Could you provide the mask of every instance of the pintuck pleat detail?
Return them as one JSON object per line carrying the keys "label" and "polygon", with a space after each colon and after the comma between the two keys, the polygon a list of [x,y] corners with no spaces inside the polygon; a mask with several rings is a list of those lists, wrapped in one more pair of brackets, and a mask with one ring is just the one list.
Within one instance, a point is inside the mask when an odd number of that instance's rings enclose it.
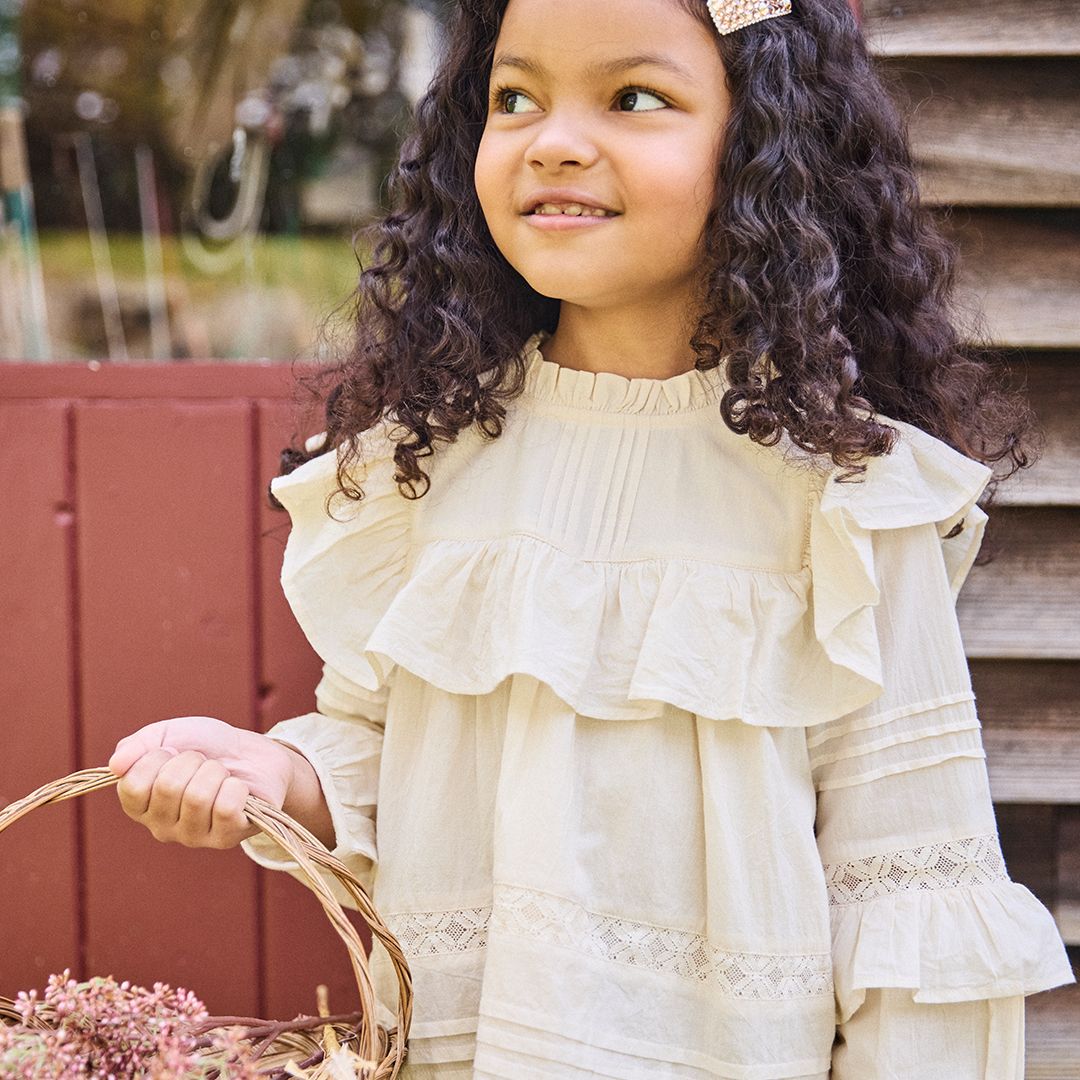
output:
{"label": "pintuck pleat detail", "polygon": [[611,561],[611,553],[621,551],[626,544],[633,514],[640,495],[643,469],[652,444],[652,433],[648,427],[629,426],[612,430],[597,429],[588,425],[572,425],[562,433],[543,472],[542,489],[537,498],[538,508],[536,519],[543,523],[543,536],[554,546],[573,552],[580,558]]}

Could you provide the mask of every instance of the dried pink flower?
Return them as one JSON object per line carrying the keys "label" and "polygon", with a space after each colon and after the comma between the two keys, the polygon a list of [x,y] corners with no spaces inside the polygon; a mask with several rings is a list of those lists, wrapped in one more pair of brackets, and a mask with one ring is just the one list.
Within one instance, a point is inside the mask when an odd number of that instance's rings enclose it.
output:
{"label": "dried pink flower", "polygon": [[19,994],[14,1005],[22,1023],[0,1026],[0,1076],[14,1080],[85,1080],[89,1076],[110,1080],[145,1077],[149,1080],[198,1080],[215,1074],[234,1080],[257,1080],[258,1070],[238,1032],[217,1034],[209,1051],[195,1052],[191,1030],[208,1018],[206,1007],[191,991],[158,982],[150,990],[108,977],[96,977],[80,984],[67,971],[50,977],[43,998],[35,989]]}

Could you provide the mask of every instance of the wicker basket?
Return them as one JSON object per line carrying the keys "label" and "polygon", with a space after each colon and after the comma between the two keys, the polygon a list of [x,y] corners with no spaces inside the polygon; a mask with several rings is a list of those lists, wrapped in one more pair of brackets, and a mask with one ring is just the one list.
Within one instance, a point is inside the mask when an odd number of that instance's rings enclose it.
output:
{"label": "wicker basket", "polygon": [[[251,822],[300,866],[306,884],[314,893],[347,950],[360,996],[360,1012],[341,1016],[311,1016],[280,1023],[252,1018],[213,1018],[199,1032],[206,1035],[216,1027],[245,1027],[245,1040],[258,1053],[262,1075],[281,1078],[289,1075],[283,1068],[289,1060],[310,1068],[342,1046],[373,1066],[356,1065],[357,1080],[394,1080],[405,1059],[412,1012],[412,977],[399,944],[380,917],[364,889],[347,868],[298,822],[259,798],[250,795],[244,808]],[[329,870],[349,894],[372,933],[386,949],[397,972],[399,995],[396,1027],[388,1029],[374,1022],[375,996],[364,948],[359,935],[317,868]],[[117,784],[117,777],[106,768],[91,768],[53,781],[0,811],[0,832],[32,810]],[[10,999],[0,998],[0,1023],[14,1023],[20,1018]]]}

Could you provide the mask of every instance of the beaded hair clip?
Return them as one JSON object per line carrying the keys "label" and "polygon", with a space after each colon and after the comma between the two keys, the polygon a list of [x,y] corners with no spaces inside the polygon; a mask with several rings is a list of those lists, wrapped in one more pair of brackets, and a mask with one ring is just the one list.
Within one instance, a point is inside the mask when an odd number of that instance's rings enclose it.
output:
{"label": "beaded hair clip", "polygon": [[723,35],[743,27],[772,17],[790,13],[792,9],[791,0],[707,0],[708,8],[719,33]]}

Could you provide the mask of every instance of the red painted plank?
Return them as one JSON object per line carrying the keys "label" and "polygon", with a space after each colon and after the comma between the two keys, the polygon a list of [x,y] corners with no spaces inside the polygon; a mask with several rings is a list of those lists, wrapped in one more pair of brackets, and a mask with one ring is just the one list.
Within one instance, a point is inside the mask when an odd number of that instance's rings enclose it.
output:
{"label": "red painted plank", "polygon": [[[317,983],[327,983],[333,1008],[347,1010],[358,1007],[357,993],[343,945],[328,923],[312,893],[288,875],[268,871],[261,874],[264,901],[266,1014],[279,1019],[313,1009]],[[321,664],[294,620],[279,586],[281,560],[290,525],[287,512],[273,508],[261,497],[260,547],[262,604],[262,654],[260,728],[264,731],[276,721],[315,710],[314,688],[321,674]],[[292,406],[286,401],[260,401],[261,492],[278,471],[279,450],[288,443],[296,425]],[[370,932],[361,919],[356,922],[370,951]],[[317,425],[303,431],[307,436],[319,429]]]}
{"label": "red painted plank", "polygon": [[[117,740],[148,722],[180,715],[208,715],[248,727],[253,714],[254,666],[251,488],[252,408],[248,402],[81,403],[76,410],[81,601],[82,680],[87,764],[105,764]],[[257,1007],[258,938],[255,867],[240,853],[158,844],[145,829],[125,817],[111,791],[87,799],[87,965],[90,972],[146,983],[159,979],[191,988],[215,1011],[254,1012]]]}
{"label": "red painted plank", "polygon": [[[321,665],[292,615],[280,586],[281,562],[291,522],[286,511],[272,507],[267,498],[268,483],[278,474],[280,450],[289,444],[296,425],[291,403],[266,399],[258,401],[260,461],[258,485],[260,576],[263,646],[261,681],[260,719],[263,730],[280,720],[314,709],[314,687],[321,673]],[[301,437],[316,433],[310,426]]]}
{"label": "red painted plank", "polygon": [[[0,698],[3,702],[0,766],[0,806],[74,769],[69,537],[74,520],[67,502],[67,408],[61,403],[19,404],[0,404],[0,500],[0,550],[4,558],[0,578]],[[79,968],[75,807],[71,803],[36,811],[0,835],[0,894],[4,899],[0,930],[0,994],[13,997],[17,990],[43,986],[50,973]]]}
{"label": "red painted plank", "polygon": [[112,364],[93,361],[64,364],[32,364],[6,363],[0,366],[0,399],[41,398],[241,398],[257,397],[286,398],[292,395],[296,375],[304,371],[309,365],[232,363]]}

